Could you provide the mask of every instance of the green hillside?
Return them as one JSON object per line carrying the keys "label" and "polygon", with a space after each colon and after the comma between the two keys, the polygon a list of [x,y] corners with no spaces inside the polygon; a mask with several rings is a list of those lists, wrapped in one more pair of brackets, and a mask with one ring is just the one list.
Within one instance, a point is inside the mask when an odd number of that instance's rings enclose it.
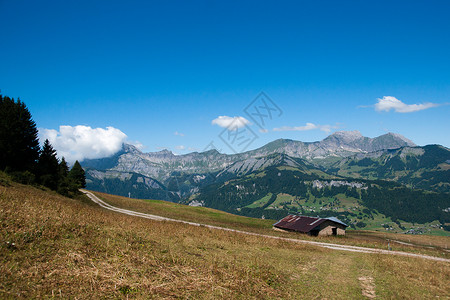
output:
{"label": "green hillside", "polygon": [[241,177],[231,179],[223,183],[217,183],[200,189],[199,193],[189,199],[194,200],[206,206],[237,214],[259,218],[279,219],[291,213],[296,214],[325,217],[336,216],[348,224],[353,229],[368,229],[398,232],[425,233],[445,235],[450,233],[444,230],[450,224],[450,216],[446,210],[450,205],[450,195],[446,193],[432,192],[410,188],[391,181],[357,179],[340,176],[333,176],[317,170],[303,170],[293,167],[280,166],[266,168]]}
{"label": "green hillside", "polygon": [[442,146],[436,145],[430,145],[422,147],[408,147],[376,153],[370,153],[362,155],[358,155],[338,161],[327,171],[343,176],[358,178],[392,180],[413,188],[417,188],[439,192],[450,193],[450,150]]}

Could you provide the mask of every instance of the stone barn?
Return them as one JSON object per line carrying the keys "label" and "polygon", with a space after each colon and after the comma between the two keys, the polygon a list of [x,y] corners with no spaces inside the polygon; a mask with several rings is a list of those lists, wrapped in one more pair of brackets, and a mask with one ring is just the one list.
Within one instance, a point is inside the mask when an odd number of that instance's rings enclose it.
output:
{"label": "stone barn", "polygon": [[284,218],[273,225],[274,230],[287,231],[292,231],[304,233],[313,236],[322,236],[341,235],[345,235],[345,232],[347,225],[335,217],[325,218],[303,216],[289,215]]}

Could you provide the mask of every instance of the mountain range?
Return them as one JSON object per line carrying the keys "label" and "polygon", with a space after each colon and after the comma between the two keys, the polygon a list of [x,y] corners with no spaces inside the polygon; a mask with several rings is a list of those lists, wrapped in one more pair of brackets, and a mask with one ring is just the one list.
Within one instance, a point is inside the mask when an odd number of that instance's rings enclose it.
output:
{"label": "mountain range", "polygon": [[[87,188],[94,190],[138,198],[159,199],[195,205],[202,205],[249,216],[278,218],[287,213],[315,214],[323,216],[338,215],[351,224],[367,225],[378,214],[387,221],[399,219],[412,222],[430,222],[437,219],[444,226],[449,221],[447,210],[450,206],[450,150],[438,145],[418,146],[408,139],[398,134],[390,133],[373,138],[364,137],[357,131],[339,131],[318,142],[304,142],[285,139],[279,139],[253,150],[236,154],[224,154],[214,150],[177,155],[167,150],[145,154],[132,145],[124,144],[122,150],[109,158],[82,161],[87,177]],[[380,199],[401,198],[400,203],[396,201],[374,201],[373,196]],[[416,200],[409,200],[397,195],[399,190]],[[424,218],[413,211],[418,209],[426,212]],[[405,210],[405,201],[411,205],[406,207],[407,213],[401,213],[401,209]],[[427,209],[421,208],[424,203],[418,203],[417,199],[426,203]]]}
{"label": "mountain range", "polygon": [[83,167],[91,168],[99,170],[112,170],[120,172],[133,172],[162,181],[167,180],[173,172],[194,173],[206,173],[215,172],[227,167],[235,162],[262,157],[275,153],[282,153],[295,158],[301,158],[322,165],[326,165],[331,161],[356,154],[363,154],[381,150],[394,149],[406,146],[415,146],[415,144],[401,135],[390,133],[374,138],[363,137],[358,131],[341,131],[333,134],[321,141],[308,143],[286,139],[278,139],[260,148],[242,153],[228,155],[220,153],[216,150],[210,150],[202,153],[194,152],[183,155],[176,155],[167,150],[149,153],[143,153],[134,146],[124,143],[122,150],[113,156],[108,158],[89,160],[83,161]]}

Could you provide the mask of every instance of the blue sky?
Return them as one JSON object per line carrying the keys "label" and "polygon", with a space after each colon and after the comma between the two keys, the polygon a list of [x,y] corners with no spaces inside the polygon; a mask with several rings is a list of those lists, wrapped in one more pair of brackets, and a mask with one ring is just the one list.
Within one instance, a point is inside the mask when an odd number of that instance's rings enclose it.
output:
{"label": "blue sky", "polygon": [[[96,146],[91,143],[109,143],[108,137],[142,144],[144,151],[156,151],[167,148],[177,153],[203,150],[211,142],[224,152],[230,153],[241,148],[232,149],[220,139],[221,134],[231,133],[223,122],[211,123],[221,116],[245,118],[240,125],[254,132],[255,139],[246,147],[251,150],[277,138],[289,138],[304,141],[320,140],[336,130],[358,130],[365,136],[373,137],[389,132],[400,133],[420,145],[435,143],[450,147],[450,25],[448,1],[42,1],[0,0],[0,88],[3,95],[22,99],[28,106],[38,126],[49,137],[53,135],[56,148],[63,153],[70,144],[74,151],[88,151]],[[243,110],[263,91],[282,112],[267,120],[263,131]],[[72,143],[76,134],[87,136],[79,141],[87,147]],[[67,126],[61,135],[60,126]]]}

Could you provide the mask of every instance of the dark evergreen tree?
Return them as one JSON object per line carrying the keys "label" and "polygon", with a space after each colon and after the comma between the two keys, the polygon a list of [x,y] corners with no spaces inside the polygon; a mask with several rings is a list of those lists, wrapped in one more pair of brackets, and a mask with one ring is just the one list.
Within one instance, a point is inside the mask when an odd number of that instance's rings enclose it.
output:
{"label": "dark evergreen tree", "polygon": [[84,188],[86,185],[85,172],[78,161],[76,161],[74,165],[70,171],[69,172],[69,178],[77,184],[78,188]]}
{"label": "dark evergreen tree", "polygon": [[31,114],[25,104],[19,100],[16,101],[8,97],[0,95],[0,170],[19,171],[34,171],[40,148],[39,146],[38,133],[35,122],[32,119]]}
{"label": "dark evergreen tree", "polygon": [[59,177],[67,177],[69,172],[69,169],[64,157],[63,156],[59,164]]}
{"label": "dark evergreen tree", "polygon": [[58,186],[57,190],[59,194],[66,196],[71,196],[70,193],[70,181],[68,177],[69,169],[66,162],[64,157],[60,160],[59,167],[58,166],[59,171],[58,176]]}
{"label": "dark evergreen tree", "polygon": [[53,190],[57,190],[60,168],[58,160],[56,156],[56,152],[47,139],[46,139],[43,146],[38,160],[37,169],[37,174],[38,182],[43,185]]}

